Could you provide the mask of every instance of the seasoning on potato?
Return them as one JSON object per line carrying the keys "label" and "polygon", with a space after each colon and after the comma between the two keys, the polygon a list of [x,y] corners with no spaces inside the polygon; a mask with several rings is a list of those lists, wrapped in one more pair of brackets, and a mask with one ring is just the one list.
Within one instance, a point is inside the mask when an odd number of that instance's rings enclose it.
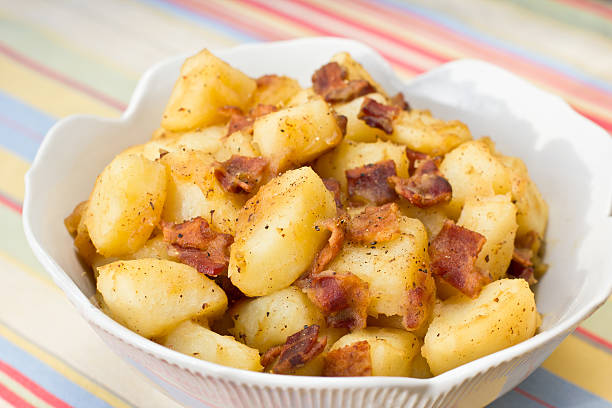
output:
{"label": "seasoning on potato", "polygon": [[401,93],[389,95],[349,53],[339,53],[312,74],[312,87],[304,88],[293,78],[271,74],[254,79],[205,50],[186,60],[161,119],[161,126],[147,143],[119,152],[95,180],[89,199],[80,202],[64,221],[80,258],[93,269],[101,309],[125,327],[164,346],[199,359],[236,368],[278,374],[322,376],[401,376],[423,378],[437,375],[532,337],[541,322],[532,288],[545,269],[542,251],[549,209],[521,159],[502,155],[489,137],[474,140],[467,126],[458,120],[444,121],[421,109],[414,109]]}

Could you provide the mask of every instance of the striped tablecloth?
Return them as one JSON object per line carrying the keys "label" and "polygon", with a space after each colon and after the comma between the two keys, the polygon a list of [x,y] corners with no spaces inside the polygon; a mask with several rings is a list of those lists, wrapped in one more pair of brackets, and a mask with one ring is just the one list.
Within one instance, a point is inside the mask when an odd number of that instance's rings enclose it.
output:
{"label": "striped tablecloth", "polygon": [[[112,354],[78,315],[35,260],[24,238],[20,214],[24,192],[23,177],[47,131],[58,119],[77,112],[116,117],[123,111],[139,76],[151,64],[163,58],[204,47],[219,48],[247,42],[275,40],[321,35],[350,37],[366,42],[381,52],[404,78],[409,78],[455,58],[475,57],[498,64],[565,98],[578,111],[612,132],[612,4],[593,0],[416,0],[412,2],[352,0],[272,1],[120,0],[92,1],[64,0],[0,0],[0,407],[177,407],[118,357]],[[532,376],[510,393],[491,405],[495,407],[612,407],[612,299],[572,334]]]}

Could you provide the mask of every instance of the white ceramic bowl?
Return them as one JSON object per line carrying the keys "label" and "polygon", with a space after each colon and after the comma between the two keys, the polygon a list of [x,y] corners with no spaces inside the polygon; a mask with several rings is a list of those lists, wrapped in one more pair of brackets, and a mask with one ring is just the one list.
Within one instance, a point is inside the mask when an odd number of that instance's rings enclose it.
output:
{"label": "white ceramic bowl", "polygon": [[284,42],[247,45],[215,52],[219,57],[254,77],[269,73],[285,74],[297,78],[305,86],[309,85],[312,72],[338,51],[349,51],[390,92],[403,91],[412,106],[431,109],[437,117],[459,119],[468,124],[474,136],[490,135],[503,153],[522,157],[550,206],[546,259],[551,268],[537,286],[537,304],[544,317],[540,333],[525,342],[477,360],[431,379],[385,377],[353,378],[300,377],[255,373],[217,365],[183,355],[149,341],[110,319],[89,301],[95,290],[94,284],[77,259],[71,239],[62,222],[76,204],[87,197],[97,175],[116,154],[129,146],[146,141],[159,125],[162,112],[185,55],[162,62],[149,69],[139,83],[128,108],[120,120],[81,115],[63,119],[49,131],[26,178],[24,225],[28,240],[39,260],[83,316],[110,347],[179,401],[190,407],[420,407],[483,406],[508,391],[528,376],[577,325],[605,301],[612,289],[612,262],[611,251],[612,221],[609,214],[612,197],[612,138],[604,131],[575,112],[559,98],[544,92],[511,74],[486,62],[463,60],[444,65],[407,83],[402,82],[379,55],[369,48],[354,41],[330,38],[313,38]]}

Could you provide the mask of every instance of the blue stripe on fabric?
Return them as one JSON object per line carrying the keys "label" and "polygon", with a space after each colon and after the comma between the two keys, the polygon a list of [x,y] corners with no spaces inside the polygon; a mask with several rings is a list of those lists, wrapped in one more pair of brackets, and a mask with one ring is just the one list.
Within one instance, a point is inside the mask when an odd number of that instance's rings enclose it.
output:
{"label": "blue stripe on fabric", "polygon": [[543,405],[537,402],[530,399],[516,391],[512,390],[499,399],[486,407],[489,408],[518,408],[516,407],[525,408],[543,408]]}
{"label": "blue stripe on fabric", "polygon": [[557,71],[600,90],[612,94],[612,84],[605,81],[594,78],[570,66],[524,49],[501,40],[496,39],[463,24],[451,18],[445,16],[432,10],[397,0],[378,0],[379,2],[398,9],[417,15],[419,17],[428,19],[444,26],[463,35],[496,48],[502,49],[537,63],[546,67]]}
{"label": "blue stripe on fabric", "polygon": [[109,404],[70,381],[48,366],[4,338],[0,336],[0,359],[14,367],[27,377],[41,386],[62,400],[76,408],[113,408]]}
{"label": "blue stripe on fabric", "polygon": [[246,33],[242,30],[233,26],[225,24],[217,20],[206,17],[200,13],[193,12],[183,7],[167,1],[159,0],[139,0],[142,2],[147,4],[156,6],[161,9],[170,13],[187,19],[197,23],[205,27],[210,28],[226,35],[240,42],[256,42],[261,40],[264,38],[258,38]]}
{"label": "blue stripe on fabric", "polygon": [[17,99],[1,91],[0,92],[0,114],[9,118],[13,121],[18,123],[22,126],[29,129],[34,133],[38,133],[41,137],[45,135],[49,128],[55,123],[56,119]]}
{"label": "blue stripe on fabric", "polygon": [[[576,407],[585,408],[608,408],[612,407],[611,403],[555,375],[543,368],[539,368],[517,387],[543,401],[558,408],[572,408]],[[530,407],[533,405],[512,405],[520,399],[517,395],[525,399],[529,399],[516,391],[512,391],[490,405],[491,408],[504,408],[520,406]],[[537,404],[536,406],[541,408],[543,405]]]}
{"label": "blue stripe on fabric", "polygon": [[0,116],[0,146],[20,156],[27,161],[31,162],[33,161],[41,141],[25,135],[25,134],[18,129],[3,122]]}

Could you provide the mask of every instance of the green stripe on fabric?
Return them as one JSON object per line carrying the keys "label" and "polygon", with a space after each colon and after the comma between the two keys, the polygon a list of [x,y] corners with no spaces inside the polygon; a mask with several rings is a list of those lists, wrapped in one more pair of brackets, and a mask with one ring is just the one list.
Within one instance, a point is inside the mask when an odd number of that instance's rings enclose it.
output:
{"label": "green stripe on fabric", "polygon": [[0,15],[0,41],[32,60],[52,70],[59,72],[123,102],[127,102],[138,79],[138,74],[120,69],[107,61],[102,61],[94,55],[69,45],[55,34],[10,18],[5,15]]}
{"label": "green stripe on fabric", "polygon": [[26,239],[20,214],[4,206],[0,206],[0,225],[3,225],[0,229],[0,252],[4,253],[24,265],[30,270],[38,275],[45,280],[49,281],[51,280],[49,276],[38,262],[31,250]]}
{"label": "green stripe on fabric", "polygon": [[582,327],[600,337],[612,343],[612,300],[608,300],[599,310],[581,324]]}
{"label": "green stripe on fabric", "polygon": [[566,4],[561,3],[550,0],[500,0],[503,2],[511,2],[524,8],[549,18],[557,20],[561,22],[575,26],[585,30],[595,32],[606,36],[612,38],[612,24],[610,20],[588,11],[579,9]]}

